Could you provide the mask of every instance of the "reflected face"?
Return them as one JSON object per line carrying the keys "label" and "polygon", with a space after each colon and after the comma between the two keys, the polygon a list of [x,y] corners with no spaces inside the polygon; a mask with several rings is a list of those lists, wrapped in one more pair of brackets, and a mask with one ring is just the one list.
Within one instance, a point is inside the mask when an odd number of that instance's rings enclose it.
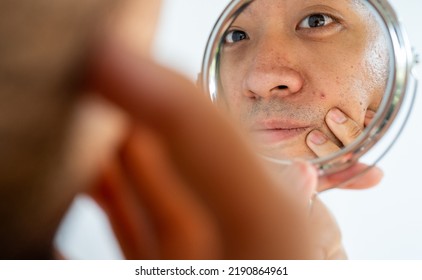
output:
{"label": "reflected face", "polygon": [[367,109],[376,111],[381,101],[384,92],[388,74],[388,51],[385,36],[375,18],[366,6],[355,0],[254,0],[238,17],[227,31],[225,36],[220,59],[220,89],[218,102],[239,124],[247,135],[256,142],[261,152],[269,156],[280,158],[314,158],[315,154],[307,147],[305,139],[308,133],[316,128],[321,131],[340,147],[340,142],[328,128],[325,122],[325,117],[330,109],[337,107],[345,113],[363,128]]}

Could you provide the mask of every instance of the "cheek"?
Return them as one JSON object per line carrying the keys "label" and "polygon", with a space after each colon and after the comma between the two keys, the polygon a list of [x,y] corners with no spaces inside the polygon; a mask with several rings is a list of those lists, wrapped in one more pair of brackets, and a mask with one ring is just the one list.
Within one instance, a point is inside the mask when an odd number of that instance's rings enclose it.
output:
{"label": "cheek", "polygon": [[369,48],[366,54],[366,58],[364,64],[366,80],[363,86],[368,92],[369,105],[372,110],[377,110],[385,93],[389,72],[389,54],[385,44],[379,42]]}
{"label": "cheek", "polygon": [[312,103],[316,106],[321,106],[326,114],[332,108],[337,107],[357,122],[363,125],[365,113],[369,103],[367,90],[362,90],[362,78],[357,75],[356,67],[352,65],[348,66],[336,67],[333,65],[331,69],[335,69],[331,71],[321,72],[315,80],[315,84],[313,87],[313,97],[314,101]]}
{"label": "cheek", "polygon": [[[363,45],[354,51],[350,51],[339,43],[334,45],[331,49],[321,48],[317,56],[312,59],[308,65],[318,65],[317,69],[314,68],[307,70],[309,79],[312,83],[316,83],[319,85],[314,88],[316,97],[321,104],[328,110],[333,107],[341,107],[353,117],[360,119],[363,110],[369,105],[370,91],[365,83],[367,79],[367,65],[365,65],[364,53],[362,51]],[[321,72],[316,70],[321,68]]]}
{"label": "cheek", "polygon": [[242,92],[243,88],[242,86],[244,81],[243,80],[245,76],[242,65],[241,64],[232,62],[230,59],[225,59],[225,62],[220,64],[220,76],[221,82],[220,87],[218,91],[218,95],[220,99],[219,105],[223,107],[233,115],[233,117],[238,117],[245,108],[245,102],[246,96]]}
{"label": "cheek", "polygon": [[350,83],[362,107],[362,111],[368,109],[377,110],[378,107],[384,95],[388,77],[389,65],[389,54],[386,41],[383,35],[373,31],[365,37],[365,39],[360,48],[356,50],[355,55],[350,57],[350,63],[354,63],[356,69],[352,69],[348,75],[353,79]]}
{"label": "cheek", "polygon": [[360,71],[356,71],[350,67],[351,71],[347,73],[341,78],[337,80],[337,98],[336,102],[338,107],[356,122],[359,124],[363,125],[364,120],[366,112],[370,102],[369,96],[370,96],[369,92],[364,88],[362,83],[364,78],[357,74]]}

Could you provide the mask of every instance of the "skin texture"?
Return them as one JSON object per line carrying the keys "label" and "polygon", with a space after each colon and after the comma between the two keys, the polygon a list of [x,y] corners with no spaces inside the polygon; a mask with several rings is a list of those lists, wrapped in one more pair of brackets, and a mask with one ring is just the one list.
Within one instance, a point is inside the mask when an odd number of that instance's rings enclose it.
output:
{"label": "skin texture", "polygon": [[[0,230],[0,244],[1,258],[34,259],[44,259],[53,258],[53,240],[56,231],[75,195],[89,189],[102,167],[121,141],[126,122],[124,113],[101,97],[81,87],[81,81],[85,79],[87,59],[92,53],[92,45],[103,31],[111,34],[137,52],[143,54],[149,51],[160,1],[115,1],[99,0],[75,1],[56,1],[44,0],[15,2],[6,0],[0,3],[1,22],[0,35],[3,42],[0,48],[1,93],[0,134],[0,155],[4,160],[0,164],[0,223],[5,230]],[[144,36],[133,36],[132,30],[143,29]]]}
{"label": "skin texture", "polygon": [[[116,5],[100,1],[2,1],[0,35],[7,44],[2,44],[0,64],[2,73],[8,73],[8,79],[1,80],[0,151],[2,158],[0,172],[0,259],[47,259],[57,257],[54,246],[54,236],[74,197],[85,192],[95,198],[107,214],[127,259],[309,259],[339,257],[335,252],[342,252],[339,231],[334,220],[323,208],[317,207],[309,214],[309,202],[319,183],[316,170],[306,162],[299,162],[278,173],[280,177],[276,180],[229,123],[191,82],[151,61],[148,55],[153,27],[158,15],[158,1],[129,1]],[[137,30],[138,17],[145,20],[146,39],[134,38],[131,30]],[[36,44],[43,33],[50,43],[43,42],[38,49]]]}
{"label": "skin texture", "polygon": [[[325,155],[337,150],[353,141],[363,131],[367,110],[376,111],[383,95],[387,76],[388,58],[384,36],[374,18],[364,6],[357,1],[282,0],[255,0],[238,17],[226,33],[220,64],[221,82],[221,97],[218,102],[238,124],[248,139],[252,139],[259,151],[268,156],[279,158],[312,158]],[[310,28],[309,15],[326,15],[324,24],[319,27]],[[350,122],[345,126],[336,125],[331,116],[344,115]],[[340,124],[347,123],[342,118]]]}
{"label": "skin texture", "polygon": [[[127,5],[109,6],[105,2],[45,1],[32,2],[2,1],[1,34],[7,44],[2,45],[1,72],[10,74],[7,80],[2,80],[1,103],[4,108],[0,114],[2,142],[0,150],[3,157],[0,179],[0,259],[47,259],[55,257],[53,242],[56,231],[74,196],[85,191],[103,194],[95,196],[108,211],[117,235],[128,258],[314,258],[306,221],[306,197],[298,186],[298,193],[278,189],[252,154],[227,123],[197,91],[193,84],[176,74],[156,65],[146,58],[150,43],[150,35],[139,41],[128,30],[136,30],[125,13],[147,20],[143,30],[148,34],[154,34],[152,28],[157,17],[157,1],[129,1]],[[142,213],[156,225],[169,223],[173,226],[160,227],[170,238],[161,237],[160,231],[152,231],[151,235],[155,242],[132,229],[140,228],[147,232],[149,227],[142,227]],[[125,173],[124,179],[136,177],[133,184],[142,196],[124,195],[125,187],[120,189],[119,172]],[[208,132],[225,135],[218,141],[213,143],[218,153],[209,149],[209,135],[202,133],[203,122],[212,128]],[[151,131],[152,137],[133,137],[128,132],[142,123]],[[52,42],[37,49],[35,44],[44,31]],[[161,253],[152,253],[144,247],[139,250],[138,244],[159,245]],[[315,171],[307,165],[304,169],[316,181]],[[153,193],[157,189],[167,189],[176,196],[168,196],[166,192]],[[115,191],[107,200],[104,191],[107,187]],[[234,150],[233,158],[227,162],[223,156]],[[95,77],[88,86],[80,84],[89,77]],[[232,208],[234,198],[242,207]],[[136,202],[130,212],[126,210],[132,201]],[[134,5],[138,5],[140,14],[133,13]],[[205,240],[206,247],[196,247]],[[243,172],[249,173],[253,179],[244,176]],[[264,184],[264,192],[257,187]],[[117,160],[122,153],[124,160]],[[296,189],[293,183],[288,186]],[[123,202],[117,203],[122,196]]]}
{"label": "skin texture", "polygon": [[[297,203],[307,196],[294,196],[296,187],[291,188],[286,185],[276,186],[255,157],[233,132],[231,126],[217,112],[204,96],[198,93],[194,86],[183,78],[140,57],[133,56],[111,40],[106,40],[97,59],[94,63],[92,84],[105,96],[130,114],[136,126],[144,124],[147,128],[146,135],[129,139],[128,146],[123,145],[123,157],[118,158],[115,169],[118,175],[119,165],[124,167],[129,182],[128,191],[136,191],[131,197],[134,207],[145,207],[146,211],[127,211],[129,204],[120,204],[114,200],[118,195],[106,196],[109,202],[104,205],[118,228],[119,236],[128,235],[139,242],[138,247],[128,246],[126,238],[121,239],[124,248],[128,248],[127,257],[165,258],[235,258],[313,258],[311,239],[306,240],[307,234],[306,211],[303,203]],[[116,175],[113,179],[109,177],[101,186],[103,197],[108,190],[127,198],[122,189],[111,182],[121,182]],[[317,174],[306,164],[303,169],[312,180],[301,189],[314,188]],[[211,135],[224,135],[221,141],[214,142]],[[214,157],[216,151],[222,154],[231,153],[231,157]],[[145,242],[144,236],[152,238],[155,242]],[[305,246],[298,243],[297,237],[309,245]],[[133,228],[145,233],[134,234]],[[250,177],[243,174],[250,172],[255,175]],[[234,200],[238,203],[238,207],[233,207]],[[151,226],[141,226],[144,221]],[[280,241],[293,239],[292,243]],[[285,222],[292,225],[287,228]],[[201,250],[209,247],[213,250]],[[140,219],[133,218],[140,214]]]}
{"label": "skin texture", "polygon": [[[51,1],[45,0],[16,2],[7,0],[0,3],[1,18],[0,35],[2,42],[0,49],[0,70],[1,74],[0,87],[1,108],[0,113],[0,154],[2,159],[0,166],[0,247],[2,258],[52,258],[52,240],[61,219],[76,193],[86,188],[86,172],[73,176],[78,164],[65,155],[70,138],[69,134],[74,122],[83,107],[77,100],[80,92],[76,88],[80,78],[80,71],[90,38],[102,16],[109,7],[110,2],[104,1],[89,0],[81,4],[74,1]],[[99,157],[100,153],[95,156],[87,156],[92,161]],[[84,117],[86,123],[92,123],[89,118]],[[84,131],[95,134],[96,129]],[[77,158],[87,157],[79,153]],[[94,135],[84,134],[88,139]]]}

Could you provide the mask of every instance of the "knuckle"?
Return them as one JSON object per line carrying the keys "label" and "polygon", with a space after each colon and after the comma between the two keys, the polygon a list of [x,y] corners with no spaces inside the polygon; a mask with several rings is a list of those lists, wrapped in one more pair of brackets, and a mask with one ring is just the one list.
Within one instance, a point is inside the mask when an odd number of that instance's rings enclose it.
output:
{"label": "knuckle", "polygon": [[349,136],[351,139],[355,139],[359,137],[361,135],[362,131],[362,130],[359,126],[355,125],[353,125],[349,131]]}

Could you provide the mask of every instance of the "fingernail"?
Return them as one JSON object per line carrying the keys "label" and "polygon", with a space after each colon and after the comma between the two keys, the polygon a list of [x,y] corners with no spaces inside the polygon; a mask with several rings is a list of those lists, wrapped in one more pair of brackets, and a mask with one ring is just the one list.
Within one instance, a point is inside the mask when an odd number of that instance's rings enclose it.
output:
{"label": "fingernail", "polygon": [[366,116],[364,117],[369,118],[373,118],[375,115],[375,111],[368,109],[366,112]]}
{"label": "fingernail", "polygon": [[328,114],[329,118],[335,122],[339,124],[342,124],[346,122],[347,120],[347,119],[344,113],[339,110],[340,109],[335,108],[331,110],[330,110]]}
{"label": "fingernail", "polygon": [[317,130],[313,130],[308,136],[309,140],[313,143],[317,145],[321,145],[327,142],[327,137],[321,132]]}

